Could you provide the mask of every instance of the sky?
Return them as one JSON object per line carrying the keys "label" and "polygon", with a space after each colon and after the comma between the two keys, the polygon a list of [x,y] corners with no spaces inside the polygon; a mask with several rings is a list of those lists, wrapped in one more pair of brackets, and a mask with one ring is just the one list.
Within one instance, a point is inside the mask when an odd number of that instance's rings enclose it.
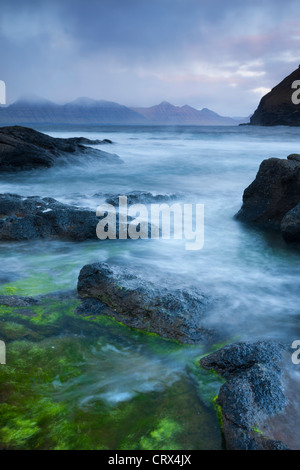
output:
{"label": "sky", "polygon": [[79,97],[87,97],[118,102],[127,106],[151,106],[165,100],[180,106],[188,104],[199,109],[207,107],[223,115],[234,116],[247,116],[255,110],[262,96],[299,66],[300,60],[300,0],[74,0],[0,0],[0,80],[5,80],[8,104],[21,97],[35,94],[58,103],[68,102]]}

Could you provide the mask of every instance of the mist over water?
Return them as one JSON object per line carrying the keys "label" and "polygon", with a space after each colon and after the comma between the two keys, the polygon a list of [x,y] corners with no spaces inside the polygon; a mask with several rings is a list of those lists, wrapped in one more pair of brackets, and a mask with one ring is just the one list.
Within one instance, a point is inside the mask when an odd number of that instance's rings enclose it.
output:
{"label": "mist over water", "polygon": [[[13,245],[14,249],[3,255],[8,269],[13,257],[17,258],[20,274],[29,268],[40,269],[52,276],[55,271],[57,287],[75,287],[79,269],[88,262],[102,260],[126,265],[144,274],[155,282],[163,279],[178,286],[193,285],[216,299],[216,305],[207,323],[227,329],[229,335],[238,335],[244,338],[262,336],[288,339],[298,331],[300,272],[297,249],[286,246],[278,234],[267,234],[241,224],[233,218],[241,206],[243,190],[253,181],[262,159],[273,157],[285,158],[288,154],[297,152],[299,147],[299,131],[293,128],[219,127],[111,127],[43,130],[56,137],[84,136],[93,139],[110,138],[115,144],[98,147],[110,152],[118,154],[125,163],[118,165],[105,165],[93,158],[77,158],[71,163],[65,163],[51,169],[1,176],[1,191],[27,195],[49,196],[64,202],[96,210],[107,194],[124,194],[135,190],[149,191],[155,194],[180,194],[179,202],[205,204],[205,241],[203,250],[191,252],[185,250],[184,240],[95,241],[80,244],[64,243],[36,243],[35,253],[27,243]],[[70,266],[69,275],[59,275],[60,266]]]}

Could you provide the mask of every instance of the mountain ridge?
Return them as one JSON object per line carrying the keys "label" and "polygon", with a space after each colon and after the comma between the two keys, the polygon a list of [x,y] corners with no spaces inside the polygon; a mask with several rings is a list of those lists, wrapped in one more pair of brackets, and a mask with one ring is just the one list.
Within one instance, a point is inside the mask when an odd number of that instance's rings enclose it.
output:
{"label": "mountain ridge", "polygon": [[222,116],[207,108],[202,108],[200,111],[186,104],[182,106],[175,106],[165,100],[158,105],[146,108],[135,107],[131,109],[141,114],[153,124],[170,125],[182,124],[189,125],[235,125],[237,124],[235,120],[229,117]]}
{"label": "mountain ridge", "polygon": [[70,102],[62,104],[58,104],[40,97],[35,96],[31,97],[24,97],[5,107],[0,107],[0,125],[57,124],[74,124],[109,125],[111,124],[120,125],[232,125],[236,126],[240,123],[236,119],[222,116],[207,108],[199,110],[186,104],[182,106],[176,106],[166,101],[162,101],[160,104],[149,107],[128,107],[115,102],[103,100],[97,100],[86,97],[80,97]]}

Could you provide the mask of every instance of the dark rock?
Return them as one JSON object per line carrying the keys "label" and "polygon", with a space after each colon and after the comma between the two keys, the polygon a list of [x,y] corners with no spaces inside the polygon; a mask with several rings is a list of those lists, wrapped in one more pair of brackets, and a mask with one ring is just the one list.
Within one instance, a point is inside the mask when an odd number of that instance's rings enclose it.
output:
{"label": "dark rock", "polygon": [[271,158],[263,161],[260,166],[259,170],[255,179],[244,192],[243,199],[243,204],[236,217],[241,220],[257,224],[262,227],[269,229],[282,230],[286,241],[299,241],[299,211],[296,207],[300,201],[300,162],[297,155],[290,155],[287,160],[275,158]]}
{"label": "dark rock", "polygon": [[269,432],[267,423],[284,410],[287,404],[282,383],[282,361],[284,346],[270,341],[261,341],[253,343],[237,343],[227,346],[200,360],[201,366],[206,369],[212,369],[228,380],[221,386],[217,402],[221,406],[222,414],[222,425],[227,448],[237,450],[272,450],[288,449],[286,443],[273,439]]}
{"label": "dark rock", "polygon": [[264,364],[276,364],[281,359],[282,353],[282,346],[276,343],[260,341],[262,342],[250,343],[244,342],[232,344],[221,349],[212,354],[201,359],[201,365],[207,369],[213,369],[225,378],[228,378],[249,369],[257,363]]}
{"label": "dark rock", "polygon": [[81,209],[63,204],[51,198],[44,198],[34,197],[22,198],[21,196],[9,194],[0,195],[0,236],[0,240],[26,240],[42,238],[61,239],[79,241],[96,238],[96,227],[98,220],[94,212],[85,209]]}
{"label": "dark rock", "polygon": [[[134,191],[129,193],[127,193],[120,196],[127,196],[127,205],[138,204],[159,204],[169,202],[178,199],[179,196],[175,194],[167,195],[160,195],[162,194],[154,195],[150,192],[138,191]],[[119,206],[119,195],[111,195],[106,198],[105,202],[114,206]]]}
{"label": "dark rock", "polygon": [[[57,239],[75,241],[83,241],[89,239],[97,239],[96,228],[100,219],[96,217],[96,213],[90,210],[63,204],[52,198],[40,198],[35,196],[24,198],[18,195],[10,194],[0,194],[0,240],[6,241],[27,240],[43,238],[44,239]],[[118,217],[116,235],[118,239],[119,230]]]}
{"label": "dark rock", "polygon": [[300,154],[291,154],[287,156],[287,158],[288,160],[292,160],[300,162]]}
{"label": "dark rock", "polygon": [[300,204],[289,211],[283,218],[281,222],[280,228],[282,233],[282,235],[286,242],[300,242]]}
{"label": "dark rock", "polygon": [[105,263],[95,263],[83,267],[80,272],[77,289],[80,297],[84,299],[97,299],[101,303],[84,303],[82,308],[78,312],[84,313],[92,308],[94,313],[99,308],[99,314],[103,314],[103,304],[110,308],[104,313],[129,326],[156,333],[164,337],[175,339],[183,343],[198,343],[209,339],[213,336],[214,332],[205,328],[201,325],[211,302],[206,296],[199,292],[194,290],[169,289],[161,286],[157,287],[153,284],[144,280],[131,271],[123,268],[109,266]]}
{"label": "dark rock", "polygon": [[13,171],[28,170],[40,168],[49,168],[63,158],[68,158],[80,155],[91,155],[100,159],[105,163],[120,163],[121,161],[117,155],[107,153],[97,149],[83,145],[83,143],[91,145],[101,143],[101,141],[94,141],[84,138],[72,138],[68,139],[54,138],[29,128],[18,126],[4,127],[0,128],[0,171]]}
{"label": "dark rock", "polygon": [[26,297],[15,295],[0,295],[0,305],[2,305],[10,307],[26,307],[34,305],[38,303],[40,301],[32,297]]}
{"label": "dark rock", "polygon": [[71,138],[62,139],[72,144],[79,145],[100,145],[110,143],[112,143],[113,142],[108,139],[98,140],[100,139],[93,140],[83,137],[73,137]]}
{"label": "dark rock", "polygon": [[292,103],[292,94],[296,91],[292,87],[293,82],[300,79],[300,69],[298,68],[287,77],[262,98],[258,107],[250,119],[250,124],[254,125],[271,126],[279,125],[298,126],[300,125],[300,105]]}
{"label": "dark rock", "polygon": [[103,302],[95,298],[83,298],[81,304],[75,309],[75,314],[83,317],[88,316],[92,316],[107,315],[111,317],[116,319],[121,318],[119,314],[114,310],[109,307]]}

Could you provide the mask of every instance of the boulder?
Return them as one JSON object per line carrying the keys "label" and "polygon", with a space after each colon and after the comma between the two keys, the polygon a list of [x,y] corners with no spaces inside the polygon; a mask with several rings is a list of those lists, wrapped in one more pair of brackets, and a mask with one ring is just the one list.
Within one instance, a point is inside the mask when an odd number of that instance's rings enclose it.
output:
{"label": "boulder", "polygon": [[93,263],[85,266],[81,269],[78,280],[78,294],[83,300],[83,304],[77,312],[84,315],[106,314],[129,326],[156,333],[164,337],[175,339],[183,343],[197,343],[209,340],[214,337],[214,331],[203,327],[203,321],[211,304],[211,299],[197,290],[189,289],[171,289],[161,286],[157,286],[137,275],[131,270],[115,266],[109,266],[105,263]]}
{"label": "boulder", "polygon": [[63,204],[51,198],[46,198],[32,197],[24,198],[18,195],[8,194],[0,194],[0,240],[15,241],[19,240],[46,239],[58,239],[76,241],[82,241],[88,239],[96,239],[96,226],[98,222],[95,212],[89,210]]}
{"label": "boulder", "polygon": [[0,172],[13,171],[28,170],[40,168],[49,168],[55,164],[63,158],[68,158],[80,155],[84,156],[86,155],[93,156],[100,159],[104,163],[120,163],[121,159],[117,155],[108,153],[101,150],[90,147],[85,145],[93,145],[103,143],[103,141],[95,140],[90,140],[82,137],[65,139],[59,138],[54,138],[30,128],[19,126],[0,127]]}
{"label": "boulder", "polygon": [[222,386],[218,396],[217,403],[221,408],[223,430],[227,448],[231,450],[284,450],[289,448],[287,443],[275,439],[270,429],[270,422],[286,409],[287,402],[282,381],[282,360],[285,346],[271,341],[260,341],[252,343],[242,342],[229,345],[200,360],[201,365],[204,369],[213,370],[228,380]]}
{"label": "boulder", "polygon": [[[95,212],[90,210],[61,203],[52,198],[42,198],[34,196],[25,198],[14,194],[0,194],[0,240],[5,241],[14,241],[38,239],[55,239],[75,241],[82,241],[90,239],[97,239],[96,228],[100,218],[97,217]],[[117,225],[116,236],[119,237],[119,225],[117,216]],[[128,216],[127,229],[131,220]]]}
{"label": "boulder", "polygon": [[271,158],[263,161],[260,166],[259,170],[254,181],[245,189],[243,197],[243,205],[235,217],[240,220],[253,223],[267,229],[281,230],[286,242],[299,241],[299,210],[297,207],[300,201],[300,161],[297,155],[291,155],[286,159]]}

